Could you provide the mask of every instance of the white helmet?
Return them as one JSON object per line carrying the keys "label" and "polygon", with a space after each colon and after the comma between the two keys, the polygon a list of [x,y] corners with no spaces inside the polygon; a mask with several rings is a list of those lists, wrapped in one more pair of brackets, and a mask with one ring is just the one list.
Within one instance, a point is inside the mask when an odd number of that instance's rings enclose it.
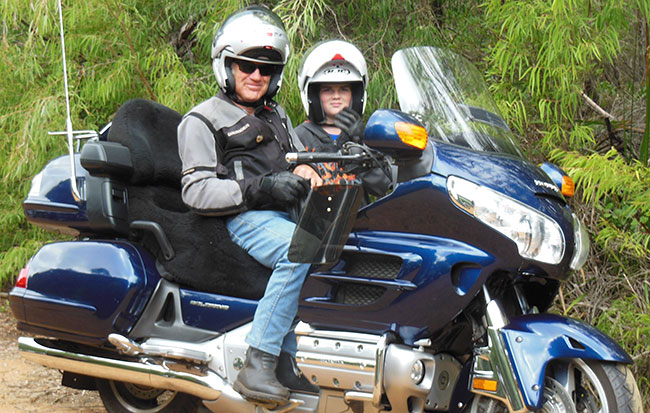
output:
{"label": "white helmet", "polygon": [[278,65],[278,70],[271,77],[267,93],[263,98],[272,98],[277,92],[281,86],[283,70],[290,53],[290,44],[283,24],[279,17],[267,8],[256,6],[249,6],[230,15],[217,30],[212,44],[211,53],[213,68],[219,87],[228,95],[234,93],[235,85],[234,77],[231,70],[232,59],[248,60],[254,62]]}
{"label": "white helmet", "polygon": [[298,74],[298,85],[300,90],[302,102],[308,117],[312,122],[321,123],[325,118],[320,99],[320,83],[349,83],[352,90],[352,96],[351,109],[362,115],[365,108],[368,77],[366,61],[358,48],[349,42],[338,40],[330,40],[315,44],[303,57]]}

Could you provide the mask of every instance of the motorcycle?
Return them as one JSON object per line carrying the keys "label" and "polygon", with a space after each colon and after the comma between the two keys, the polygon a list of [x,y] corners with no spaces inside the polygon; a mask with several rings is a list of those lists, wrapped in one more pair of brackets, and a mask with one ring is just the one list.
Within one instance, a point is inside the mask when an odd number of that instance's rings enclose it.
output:
{"label": "motorcycle", "polygon": [[376,166],[379,159],[391,160],[396,171],[393,191],[359,208],[362,189],[350,183],[314,188],[303,208],[290,249],[291,260],[313,263],[300,295],[296,361],[303,374],[321,389],[318,395],[293,391],[287,406],[255,405],[231,389],[248,347],[244,342],[268,272],[228,243],[221,218],[199,217],[180,202],[180,167],[174,139],[180,114],[152,102],[136,100],[124,104],[106,130],[84,144],[81,152],[53,160],[34,178],[23,208],[29,221],[43,227],[75,235],[76,239],[45,244],[20,273],[9,299],[20,329],[37,337],[19,337],[21,356],[63,372],[62,385],[98,391],[108,412],[153,412],[196,411],[204,407],[214,412],[507,412],[597,412],[642,411],[640,394],[630,368],[633,359],[611,338],[579,320],[548,313],[561,283],[584,265],[589,247],[587,232],[566,201],[573,193],[573,182],[560,168],[547,162],[539,166],[525,159],[515,136],[503,120],[479,72],[465,58],[446,50],[430,47],[412,47],[394,53],[392,67],[401,111],[382,109],[370,115],[361,144],[353,144],[340,154],[289,153],[288,162],[336,162],[359,170]]}

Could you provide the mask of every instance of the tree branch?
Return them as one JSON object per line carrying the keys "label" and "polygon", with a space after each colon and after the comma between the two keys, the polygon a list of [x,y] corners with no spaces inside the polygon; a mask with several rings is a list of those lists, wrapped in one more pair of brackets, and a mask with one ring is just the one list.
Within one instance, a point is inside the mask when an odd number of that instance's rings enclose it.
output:
{"label": "tree branch", "polygon": [[613,120],[617,120],[617,118],[607,112],[583,92],[581,92],[582,97],[585,99],[588,105],[602,116],[608,119]]}

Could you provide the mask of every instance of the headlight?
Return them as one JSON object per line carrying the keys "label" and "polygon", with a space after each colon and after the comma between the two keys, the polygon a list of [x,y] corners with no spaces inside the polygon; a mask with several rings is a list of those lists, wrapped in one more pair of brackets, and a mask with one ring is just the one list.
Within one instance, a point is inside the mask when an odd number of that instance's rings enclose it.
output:
{"label": "headlight", "polygon": [[455,204],[481,221],[509,238],[516,243],[519,253],[522,257],[550,264],[556,264],[560,263],[564,254],[565,244],[563,232],[559,226],[554,220],[522,203],[493,190],[454,176],[450,176],[447,181],[447,188],[452,200]]}
{"label": "headlight", "polygon": [[588,237],[588,233],[584,225],[574,213],[573,216],[573,223],[575,246],[573,256],[570,264],[570,268],[577,271],[583,266],[587,259],[590,246],[590,242]]}

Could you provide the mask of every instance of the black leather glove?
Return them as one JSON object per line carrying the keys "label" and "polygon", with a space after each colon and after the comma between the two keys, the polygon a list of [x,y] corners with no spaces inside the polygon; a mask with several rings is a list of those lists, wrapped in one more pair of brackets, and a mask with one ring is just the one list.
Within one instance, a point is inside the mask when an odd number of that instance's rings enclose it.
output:
{"label": "black leather glove", "polygon": [[310,189],[310,185],[309,181],[289,171],[284,171],[266,176],[261,180],[260,191],[265,193],[271,197],[274,201],[284,205],[289,205],[297,203],[300,199],[304,198]]}
{"label": "black leather glove", "polygon": [[352,141],[356,143],[361,143],[361,137],[364,131],[364,124],[358,113],[349,108],[345,108],[336,115],[333,125],[341,129],[341,135],[337,138],[336,143],[339,148],[345,143],[349,141]]}

